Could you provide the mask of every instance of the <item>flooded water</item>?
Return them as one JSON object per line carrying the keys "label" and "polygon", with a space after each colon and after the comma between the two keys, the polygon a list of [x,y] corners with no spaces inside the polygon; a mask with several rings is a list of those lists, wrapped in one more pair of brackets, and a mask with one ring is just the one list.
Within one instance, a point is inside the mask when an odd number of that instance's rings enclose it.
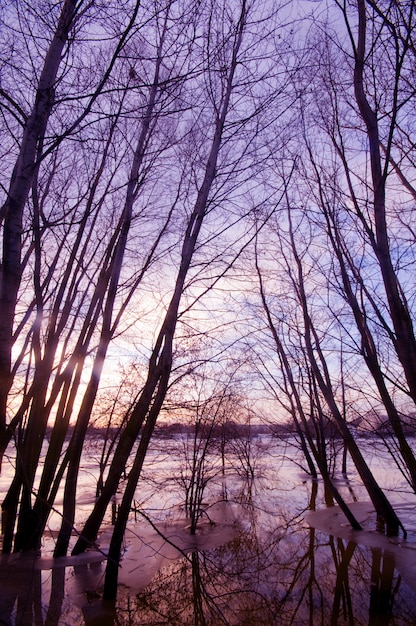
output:
{"label": "flooded water", "polygon": [[[416,625],[416,498],[410,494],[403,478],[385,453],[372,442],[363,442],[372,470],[386,491],[408,532],[408,537],[388,538],[376,532],[373,509],[354,472],[347,479],[337,476],[337,486],[364,527],[364,531],[352,531],[338,507],[327,508],[322,483],[311,480],[302,469],[302,457],[293,442],[281,442],[266,436],[255,439],[245,456],[238,449],[229,454],[224,473],[220,455],[212,453],[204,465],[205,489],[202,515],[194,537],[189,531],[190,521],[184,515],[185,488],[189,477],[185,438],[156,440],[149,454],[144,477],[136,492],[135,506],[125,539],[116,611],[108,610],[101,601],[105,569],[105,555],[111,532],[111,509],[98,542],[98,548],[79,556],[52,560],[51,555],[59,524],[59,500],[40,555],[11,555],[2,557],[0,565],[0,624],[19,625],[98,625],[112,624],[221,625],[344,625],[353,626]],[[80,477],[77,527],[79,531],[93,503],[98,472],[99,442],[90,441],[86,447],[83,469]],[[2,499],[11,476],[11,466],[5,466],[0,479],[0,490]]]}

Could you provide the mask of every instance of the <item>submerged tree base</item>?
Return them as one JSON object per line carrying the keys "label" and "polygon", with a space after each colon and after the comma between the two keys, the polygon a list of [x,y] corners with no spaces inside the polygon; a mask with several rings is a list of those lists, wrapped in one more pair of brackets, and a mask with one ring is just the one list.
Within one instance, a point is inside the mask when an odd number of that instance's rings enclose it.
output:
{"label": "submerged tree base", "polygon": [[406,537],[390,536],[379,531],[376,512],[370,502],[355,502],[350,505],[354,513],[363,525],[363,531],[356,531],[350,527],[341,510],[337,506],[327,509],[309,512],[307,516],[307,522],[314,528],[326,533],[359,545],[368,547],[372,550],[380,551],[394,560],[394,566],[399,572],[409,587],[416,590],[416,549],[415,536],[412,541],[407,541]]}

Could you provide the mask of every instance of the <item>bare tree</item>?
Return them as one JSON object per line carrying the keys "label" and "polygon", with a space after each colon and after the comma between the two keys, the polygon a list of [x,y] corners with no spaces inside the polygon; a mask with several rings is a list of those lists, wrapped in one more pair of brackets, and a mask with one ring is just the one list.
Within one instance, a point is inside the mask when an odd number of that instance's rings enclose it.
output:
{"label": "bare tree", "polygon": [[[2,311],[0,326],[0,420],[1,436],[4,436],[7,424],[6,412],[8,395],[13,381],[11,353],[15,340],[14,328],[15,322],[15,312],[24,264],[22,260],[22,238],[24,234],[25,209],[34,180],[38,175],[40,165],[47,153],[53,151],[53,146],[62,141],[63,136],[71,134],[88,114],[104,85],[134,23],[138,9],[138,2],[133,10],[130,22],[120,38],[112,59],[100,79],[87,104],[78,116],[60,135],[52,140],[46,141],[46,135],[49,121],[53,111],[58,106],[58,96],[56,91],[62,78],[59,73],[70,57],[74,40],[70,35],[84,15],[90,10],[92,4],[67,0],[63,3],[61,11],[51,32],[51,40],[46,50],[33,96],[33,102],[27,115],[19,103],[17,95],[2,87],[1,94],[7,111],[14,119],[19,121],[21,128],[16,159],[10,177],[10,181],[5,200],[0,210],[1,221],[3,228],[3,245],[0,281],[0,299]],[[28,42],[30,31],[23,31],[23,46],[36,46],[37,42]],[[10,19],[23,22],[22,13],[18,13]]]}
{"label": "bare tree", "polygon": [[[76,175],[80,194],[73,203],[74,180],[66,180],[62,194],[70,208],[62,216],[48,215],[56,184],[61,184],[60,158],[68,163],[69,155],[79,159],[79,155],[65,147],[54,155],[54,165],[48,174],[46,190],[40,194],[37,187],[42,184],[38,176],[34,177],[33,207],[39,226],[35,230],[37,242],[28,252],[35,249],[34,296],[20,330],[29,332],[18,362],[22,364],[28,353],[34,353],[34,363],[28,369],[33,379],[3,438],[3,451],[16,427],[23,425],[18,448],[16,474],[2,506],[5,537],[4,552],[11,548],[20,490],[23,494],[15,543],[15,551],[37,546],[64,473],[72,456],[70,485],[74,497],[80,452],[96,396],[107,350],[139,285],[159,254],[159,248],[170,221],[172,209],[162,214],[147,228],[148,216],[144,208],[134,215],[134,208],[155,158],[170,148],[173,139],[160,130],[157,141],[152,139],[160,119],[165,126],[169,111],[175,115],[178,109],[177,96],[181,83],[176,74],[160,76],[162,48],[155,63],[154,76],[147,85],[140,85],[125,67],[126,85],[114,88],[114,99],[108,98],[107,107],[114,107],[108,123],[95,120],[100,130],[108,130],[108,137],[98,140],[98,156],[85,152],[87,176]],[[125,193],[123,209],[117,219],[108,206],[120,200],[124,191],[119,179],[127,148],[123,144],[125,107],[136,94],[143,113]],[[140,222],[148,238],[136,260],[137,270],[126,272],[122,266],[131,227],[140,229]],[[35,505],[31,504],[35,474],[48,420],[56,410],[55,422]],[[89,368],[90,378],[81,406],[71,444],[60,466],[61,452],[78,393]],[[114,150],[121,145],[124,151],[113,163]],[[97,138],[87,125],[86,142]],[[23,326],[34,312],[34,325]],[[183,67],[187,58],[179,57]],[[69,494],[66,500],[68,508],[71,498]]]}
{"label": "bare tree", "polygon": [[[378,515],[383,519],[387,527],[387,532],[395,535],[402,526],[392,506],[372,474],[355,440],[350,431],[338,404],[332,381],[331,369],[325,354],[324,342],[321,338],[323,331],[322,327],[317,327],[312,315],[313,304],[308,300],[306,286],[306,276],[309,272],[304,266],[305,251],[300,252],[295,238],[301,238],[301,225],[294,226],[293,208],[288,207],[287,216],[287,240],[288,248],[286,262],[286,269],[302,315],[302,333],[307,360],[311,375],[327,406],[332,419],[350,454],[357,470],[366,488]],[[280,356],[284,355],[280,341],[273,324],[263,290],[263,303],[266,307],[275,342],[278,348]],[[328,474],[315,452],[315,459],[321,472]],[[285,370],[287,375],[290,370],[287,363]],[[292,383],[292,392],[295,387]]]}
{"label": "bare tree", "polygon": [[[411,383],[412,374],[406,361],[413,348],[405,349],[404,344],[412,344],[413,307],[409,269],[413,262],[413,238],[408,238],[409,221],[406,207],[413,194],[408,176],[412,150],[410,129],[404,130],[408,113],[408,105],[414,95],[414,90],[409,83],[413,55],[411,33],[413,14],[369,2],[360,4],[356,24],[353,9],[346,4],[337,3],[345,20],[347,39],[352,47],[355,61],[352,68],[346,52],[334,56],[334,48],[329,37],[323,41],[321,36],[313,40],[319,50],[317,85],[312,91],[317,100],[309,106],[304,101],[301,114],[308,159],[303,162],[304,177],[309,180],[307,188],[319,213],[313,220],[317,224],[321,213],[323,220],[321,225],[334,256],[330,270],[332,290],[342,295],[350,310],[358,335],[354,331],[347,314],[342,314],[342,332],[347,336],[350,347],[360,354],[370,372],[397,443],[394,447],[395,461],[414,490],[415,480],[415,457],[406,438],[406,411],[410,405],[405,396],[412,398]],[[325,132],[322,144],[316,140],[316,124]],[[341,50],[346,48],[339,32],[334,36]],[[358,103],[355,108],[350,106],[352,95]],[[370,148],[362,150],[363,140]],[[399,321],[401,306],[404,319]],[[408,145],[405,158],[403,148]]]}

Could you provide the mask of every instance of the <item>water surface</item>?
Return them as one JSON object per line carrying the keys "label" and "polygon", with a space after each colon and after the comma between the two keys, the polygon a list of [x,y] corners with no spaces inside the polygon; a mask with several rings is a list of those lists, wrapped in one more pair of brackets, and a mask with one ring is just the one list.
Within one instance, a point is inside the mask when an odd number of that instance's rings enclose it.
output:
{"label": "water surface", "polygon": [[[184,514],[184,482],[187,470],[182,452],[187,442],[179,436],[174,439],[157,440],[150,451],[143,481],[139,484],[124,547],[116,612],[106,612],[101,600],[105,568],[105,555],[111,534],[111,513],[110,509],[96,549],[79,556],[52,560],[51,555],[59,526],[59,510],[51,517],[49,530],[40,555],[3,555],[0,565],[0,623],[14,625],[144,624],[259,625],[285,624],[360,625],[416,625],[416,500],[386,454],[371,442],[362,442],[375,475],[396,507],[409,537],[388,538],[376,532],[374,511],[354,472],[345,477],[337,476],[338,487],[364,526],[364,532],[353,532],[337,507],[328,508],[322,484],[311,480],[302,469],[302,458],[293,441],[281,442],[266,436],[256,438],[250,451],[254,481],[238,460],[239,454],[229,455],[224,475],[220,456],[213,452],[205,468],[207,487],[204,496],[204,511],[195,536],[189,534],[189,521]],[[98,472],[99,442],[89,441],[80,478],[77,528],[81,526],[93,503]],[[0,478],[2,496],[10,480],[13,457]]]}

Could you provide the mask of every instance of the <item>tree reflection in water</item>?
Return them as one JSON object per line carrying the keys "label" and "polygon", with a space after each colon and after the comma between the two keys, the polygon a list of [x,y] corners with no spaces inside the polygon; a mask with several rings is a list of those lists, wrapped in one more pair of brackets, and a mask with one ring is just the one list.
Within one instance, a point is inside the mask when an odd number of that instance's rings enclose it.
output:
{"label": "tree reflection in water", "polygon": [[[207,552],[194,552],[162,569],[149,586],[142,592],[133,597],[127,595],[119,599],[118,618],[120,624],[161,624],[207,626],[221,625],[261,626],[295,624],[299,625],[348,626],[385,626],[389,624],[412,625],[416,623],[416,590],[409,589],[395,569],[394,556],[382,549],[365,547],[344,539],[334,537],[300,523],[300,517],[285,520],[268,515],[269,526],[265,525],[265,513],[247,505],[247,517],[237,537],[229,543]],[[313,489],[311,506],[317,493]]]}
{"label": "tree reflection in water", "polygon": [[[64,567],[59,565],[50,570],[33,555],[10,555],[0,560],[0,624],[23,626],[45,626],[80,625],[84,623],[81,607],[91,593],[90,600],[95,594],[94,590],[103,576],[103,567],[101,563],[89,563],[72,567]],[[99,626],[105,626],[103,621]]]}
{"label": "tree reflection in water", "polygon": [[[285,506],[282,493],[281,507],[272,502],[269,510],[259,506],[259,494],[254,486],[249,499],[246,492],[240,494],[242,502],[236,534],[230,542],[210,550],[189,552],[180,558],[173,557],[140,592],[120,587],[117,605],[104,613],[101,602],[104,563],[92,563],[41,571],[35,559],[30,567],[29,558],[11,554],[0,566],[0,623],[23,626],[34,624],[45,626],[71,625],[104,626],[117,624],[217,626],[221,625],[256,626],[288,625],[361,626],[414,625],[416,621],[416,590],[409,587],[395,568],[395,554],[379,547],[365,547],[344,538],[331,536],[319,529],[307,526],[304,521],[304,511]],[[313,481],[310,496],[309,509],[313,510],[318,499],[318,483]],[[323,494],[322,499],[330,506],[329,494]]]}
{"label": "tree reflection in water", "polygon": [[42,616],[42,582],[41,571],[25,569],[23,570],[13,567],[13,574],[11,567],[7,576],[6,569],[2,567],[0,574],[0,583],[2,591],[0,598],[1,614],[1,624],[12,624],[11,617],[14,613],[16,624],[27,624],[44,623],[38,621]]}

